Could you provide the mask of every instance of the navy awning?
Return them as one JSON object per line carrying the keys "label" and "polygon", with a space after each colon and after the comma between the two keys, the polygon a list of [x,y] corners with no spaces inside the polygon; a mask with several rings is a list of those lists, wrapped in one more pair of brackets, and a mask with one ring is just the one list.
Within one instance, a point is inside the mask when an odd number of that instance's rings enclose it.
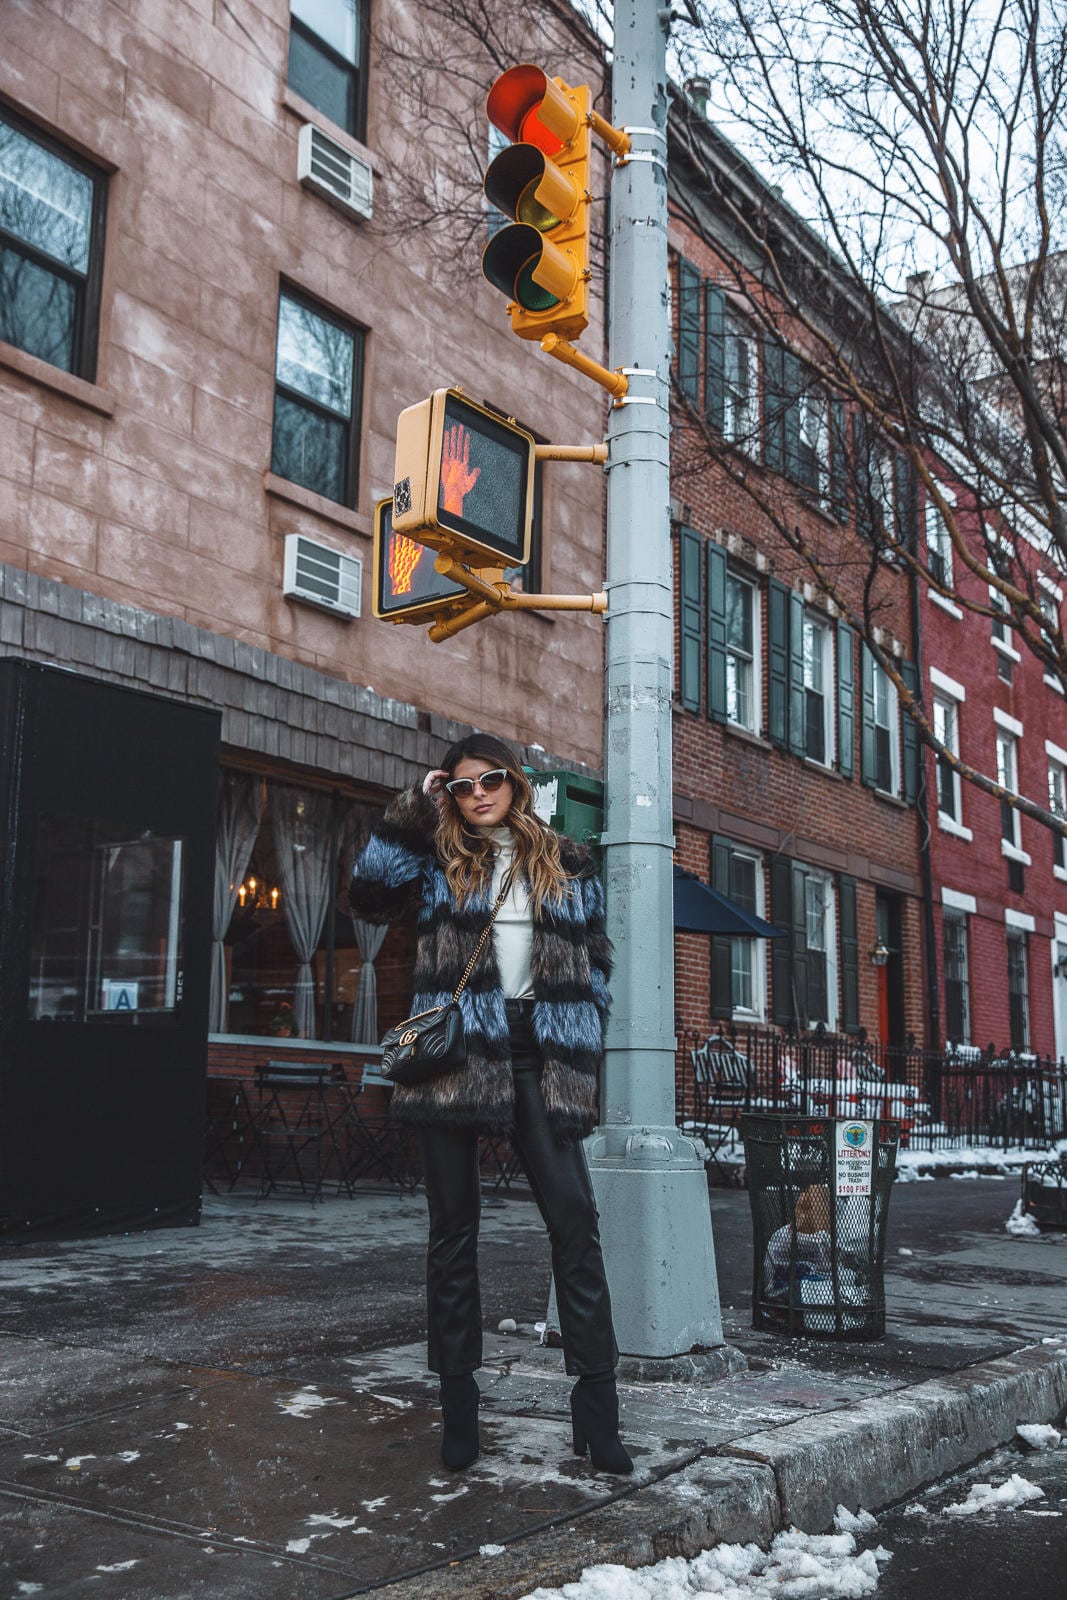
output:
{"label": "navy awning", "polygon": [[700,932],[723,936],[772,938],[784,936],[784,932],[744,909],[702,882],[694,874],[674,865],[674,925],[676,930]]}

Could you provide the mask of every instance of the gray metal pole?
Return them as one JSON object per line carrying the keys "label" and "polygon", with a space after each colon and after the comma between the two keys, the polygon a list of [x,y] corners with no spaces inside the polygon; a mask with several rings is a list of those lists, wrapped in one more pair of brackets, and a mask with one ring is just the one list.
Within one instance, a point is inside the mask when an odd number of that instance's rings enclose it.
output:
{"label": "gray metal pole", "polygon": [[619,1346],[625,1356],[666,1357],[723,1343],[706,1176],[697,1145],[679,1132],[675,1122],[671,728],[673,620],[670,541],[669,402],[670,337],[667,256],[666,38],[670,12],[657,0],[615,0],[613,124],[630,132],[633,151],[612,177],[610,365],[627,371],[630,391],[612,410],[609,425],[607,679],[605,756],[607,920],[617,953],[600,1125],[586,1146],[598,1206]]}

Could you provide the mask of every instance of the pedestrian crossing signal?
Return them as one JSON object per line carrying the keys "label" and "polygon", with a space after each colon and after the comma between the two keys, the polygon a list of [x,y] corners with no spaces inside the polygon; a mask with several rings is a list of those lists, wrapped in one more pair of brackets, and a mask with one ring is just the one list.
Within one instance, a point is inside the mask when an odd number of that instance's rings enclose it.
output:
{"label": "pedestrian crossing signal", "polygon": [[435,550],[395,530],[392,517],[393,500],[386,499],[376,503],[374,521],[374,578],[373,607],[376,618],[397,621],[429,621],[458,598],[467,604],[467,589],[435,571]]}
{"label": "pedestrian crossing signal", "polygon": [[528,562],[533,508],[535,453],[534,437],[512,421],[494,414],[454,389],[442,389],[401,413],[397,425],[392,522],[393,532],[448,554],[473,567],[516,567]]}

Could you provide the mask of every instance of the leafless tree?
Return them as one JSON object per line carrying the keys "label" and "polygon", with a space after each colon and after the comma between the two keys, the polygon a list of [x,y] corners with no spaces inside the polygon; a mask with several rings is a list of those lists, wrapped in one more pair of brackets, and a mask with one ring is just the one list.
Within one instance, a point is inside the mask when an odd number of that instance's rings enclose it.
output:
{"label": "leafless tree", "polygon": [[[678,29],[682,72],[704,90],[675,97],[672,204],[715,250],[731,295],[765,339],[791,348],[817,430],[821,405],[845,407],[853,420],[848,443],[856,521],[868,533],[862,606],[842,570],[841,541],[814,541],[789,514],[789,506],[743,439],[728,440],[688,398],[687,431],[702,452],[757,500],[769,522],[864,635],[926,739],[977,785],[1002,798],[1000,786],[938,746],[930,721],[878,643],[879,572],[888,561],[972,615],[1002,616],[1016,640],[1067,691],[1067,641],[1037,576],[1067,572],[1067,104],[1067,11],[1040,0],[694,0],[693,20]],[[894,512],[892,465],[900,460],[944,529],[928,544]],[[1064,831],[1044,807],[1008,795],[1020,810]],[[750,150],[760,177],[739,152]]]}

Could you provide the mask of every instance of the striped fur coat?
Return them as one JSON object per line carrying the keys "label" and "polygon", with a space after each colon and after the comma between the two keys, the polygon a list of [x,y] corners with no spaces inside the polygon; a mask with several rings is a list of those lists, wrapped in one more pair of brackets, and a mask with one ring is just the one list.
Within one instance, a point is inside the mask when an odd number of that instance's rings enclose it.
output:
{"label": "striped fur coat", "polygon": [[[534,920],[532,962],[534,993],[533,1029],[543,1056],[542,1088],[553,1133],[560,1144],[568,1144],[588,1134],[598,1121],[597,1071],[602,1052],[603,1025],[608,1011],[611,949],[604,927],[604,894],[590,850],[564,837],[560,842],[562,862],[573,881],[561,902],[546,903]],[[482,894],[458,908],[433,845],[437,809],[418,787],[402,792],[392,803],[355,864],[350,896],[354,913],[372,922],[392,923],[415,911],[418,935],[412,1013],[449,1001],[492,911],[492,899]],[[463,1068],[418,1086],[395,1086],[391,1114],[407,1123],[469,1127],[494,1135],[510,1130],[514,1106],[507,1013],[491,938],[460,1000],[468,1055]]]}

